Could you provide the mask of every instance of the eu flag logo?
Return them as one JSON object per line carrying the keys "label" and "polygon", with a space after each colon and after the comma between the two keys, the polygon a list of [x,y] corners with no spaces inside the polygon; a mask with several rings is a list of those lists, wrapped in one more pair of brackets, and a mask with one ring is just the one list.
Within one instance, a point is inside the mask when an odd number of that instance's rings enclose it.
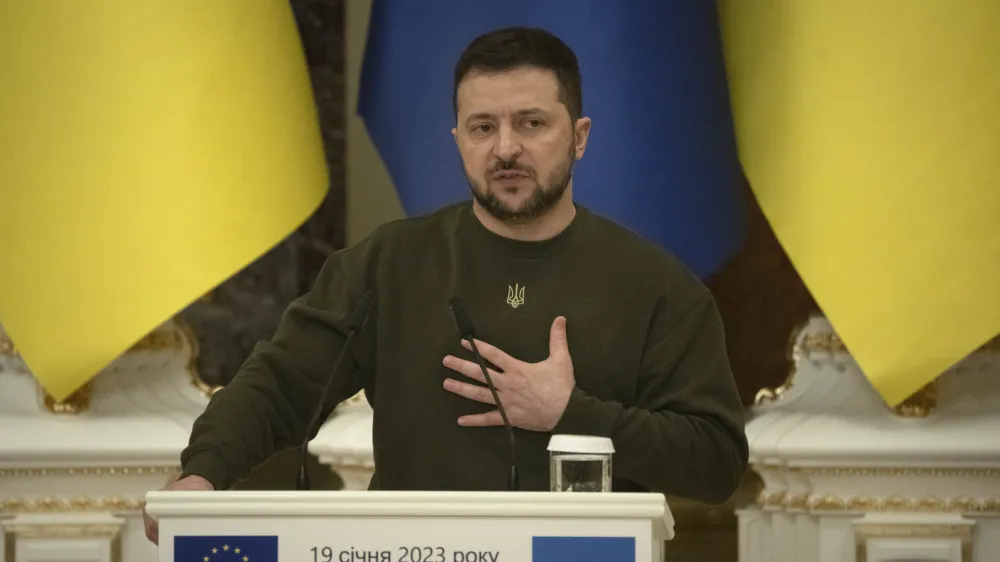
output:
{"label": "eu flag logo", "polygon": [[174,562],[278,562],[278,536],[175,536],[174,547]]}
{"label": "eu flag logo", "polygon": [[532,562],[635,562],[636,557],[635,548],[635,541],[633,537],[557,537],[535,536],[532,543]]}

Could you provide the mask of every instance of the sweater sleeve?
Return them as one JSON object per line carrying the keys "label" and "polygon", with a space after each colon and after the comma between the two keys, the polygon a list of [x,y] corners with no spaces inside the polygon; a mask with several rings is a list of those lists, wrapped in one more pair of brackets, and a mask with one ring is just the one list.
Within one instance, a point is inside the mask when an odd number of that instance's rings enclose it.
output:
{"label": "sweater sleeve", "polygon": [[[194,423],[189,443],[181,453],[182,476],[197,475],[204,477],[218,490],[230,488],[277,451],[300,445],[338,354],[344,345],[350,315],[365,289],[367,251],[365,242],[357,246],[331,254],[308,293],[293,301],[286,310],[272,338],[258,343],[231,382],[213,395],[207,407]],[[374,305],[365,328],[354,337],[351,352],[343,360],[327,397],[323,420],[342,401],[357,393],[364,386],[358,356],[376,315]]]}
{"label": "sweater sleeve", "polygon": [[713,297],[707,291],[678,315],[670,315],[664,298],[660,299],[651,321],[638,378],[636,402],[633,406],[598,399],[579,388],[574,389],[562,418],[555,429],[555,433],[576,433],[611,437],[616,449],[613,462],[614,476],[631,481],[648,490],[714,504],[724,503],[738,488],[748,464],[748,445],[745,433],[743,408],[728,360],[722,323]]}

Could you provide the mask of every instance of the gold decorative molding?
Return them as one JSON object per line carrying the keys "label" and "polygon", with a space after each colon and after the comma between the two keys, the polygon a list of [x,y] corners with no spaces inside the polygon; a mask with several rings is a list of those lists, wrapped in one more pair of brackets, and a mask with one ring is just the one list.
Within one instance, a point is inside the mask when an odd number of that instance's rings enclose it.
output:
{"label": "gold decorative molding", "polygon": [[779,508],[784,507],[785,504],[786,492],[783,491],[771,492],[761,491],[757,501],[759,507],[764,508]]}
{"label": "gold decorative molding", "polygon": [[755,406],[779,400],[786,392],[792,388],[795,376],[799,368],[801,357],[797,344],[798,336],[805,328],[809,322],[802,322],[793,329],[789,338],[786,351],[786,358],[790,364],[790,368],[785,380],[779,387],[773,388],[761,388],[756,394],[754,400]]}
{"label": "gold decorative molding", "polygon": [[1000,468],[931,467],[837,467],[833,466],[821,467],[809,467],[778,465],[771,465],[752,463],[751,468],[756,472],[771,472],[809,476],[830,477],[955,477],[1000,478]]}
{"label": "gold decorative molding", "polygon": [[188,363],[186,368],[191,384],[203,394],[206,398],[210,398],[217,392],[223,388],[221,385],[210,385],[204,382],[200,375],[197,365],[197,361],[200,351],[200,346],[196,335],[190,325],[178,316],[175,320],[180,336],[184,338],[190,351]]}
{"label": "gold decorative molding", "polygon": [[[849,352],[846,346],[835,331],[812,332],[803,336],[799,348],[802,352],[809,353],[822,352],[836,354]],[[974,352],[1000,352],[1000,334],[997,335],[977,348]],[[808,323],[804,322],[792,329],[792,337],[793,343]]]}
{"label": "gold decorative molding", "polygon": [[809,354],[818,352],[835,354],[848,352],[847,348],[838,335],[834,332],[817,332],[808,334],[803,337],[800,347],[801,351]]}
{"label": "gold decorative molding", "polygon": [[11,339],[4,333],[0,333],[0,355],[12,356],[16,356],[16,351],[13,343]]}
{"label": "gold decorative molding", "polygon": [[915,497],[905,497],[896,495],[884,497],[862,495],[842,497],[828,494],[824,495],[801,494],[789,495],[783,491],[769,492],[765,490],[760,493],[756,501],[757,506],[763,509],[853,512],[881,512],[936,513],[942,512],[976,514],[1000,514],[1000,498],[974,498],[966,496],[954,498],[940,498],[931,496]]}
{"label": "gold decorative molding", "polygon": [[[167,350],[182,350],[185,346],[185,339],[181,330],[166,329],[161,326],[148,333],[130,347],[127,353],[144,352],[155,352]],[[172,320],[179,327],[181,323],[179,319]]]}
{"label": "gold decorative molding", "polygon": [[120,533],[120,527],[116,525],[93,525],[47,524],[40,523],[36,524],[14,524],[5,526],[6,531],[22,538],[114,538]]}
{"label": "gold decorative molding", "polygon": [[809,509],[810,494],[804,493],[803,494],[789,495],[786,496],[783,503],[783,508],[789,510],[796,510],[800,511]]}
{"label": "gold decorative molding", "polygon": [[[770,491],[765,488],[757,494],[755,504],[762,509],[866,512],[948,512],[978,514],[1000,514],[1000,497],[975,498],[967,496],[951,498],[941,498],[932,496],[910,497],[895,495],[881,497],[865,495],[839,496],[828,494],[798,493],[793,495],[784,490]],[[1000,479],[1000,468],[924,467],[802,467],[779,465],[764,465],[752,463],[750,468],[756,473],[772,473],[803,477],[870,478],[874,477],[897,478],[961,478]]]}
{"label": "gold decorative molding", "polygon": [[44,497],[42,498],[14,498],[0,499],[0,514],[37,513],[95,512],[134,512],[141,511],[144,507],[145,503],[143,499],[133,498],[118,498],[114,497],[96,498],[83,497],[67,498]]}
{"label": "gold decorative molding", "polygon": [[854,528],[855,534],[855,562],[868,562],[867,549],[867,543],[870,539],[885,538],[930,539],[957,539],[960,543],[962,562],[973,562],[973,546],[971,525],[953,524],[918,524],[914,523],[900,524],[874,523],[857,523]]}
{"label": "gold decorative molding", "polygon": [[[835,331],[815,332],[804,335],[799,343],[799,336],[809,322],[802,322],[792,330],[787,355],[791,368],[786,380],[776,388],[763,387],[757,392],[754,399],[755,406],[780,400],[785,393],[792,388],[803,354],[807,355],[818,352],[830,354],[849,354],[849,350]],[[895,414],[904,417],[926,417],[935,411],[937,402],[937,386],[935,380],[892,409]],[[1000,333],[974,351],[982,353],[1000,353]]]}
{"label": "gold decorative molding", "polygon": [[62,415],[78,415],[89,410],[92,401],[93,393],[93,385],[92,380],[87,382],[64,400],[58,401],[38,383],[37,387],[43,407],[51,413]]}
{"label": "gold decorative molding", "polygon": [[856,477],[869,477],[873,476],[894,477],[961,477],[1000,478],[1000,469],[994,468],[902,467],[799,467],[791,470],[809,476]]}
{"label": "gold decorative molding", "polygon": [[0,478],[25,477],[56,477],[79,476],[136,476],[159,475],[174,475],[180,472],[180,466],[137,466],[135,467],[63,467],[41,468],[0,468]]}
{"label": "gold decorative molding", "polygon": [[924,513],[935,512],[966,513],[973,514],[1000,514],[1000,498],[974,498],[966,496],[954,498],[940,498],[932,496],[914,497],[891,496],[885,497],[862,496],[840,497],[826,495],[809,498],[808,505],[811,510],[822,511],[894,512]]}
{"label": "gold decorative molding", "polygon": [[931,415],[935,410],[937,405],[938,389],[938,383],[935,379],[923,387],[892,409],[894,414],[902,417],[913,418],[922,418]]}

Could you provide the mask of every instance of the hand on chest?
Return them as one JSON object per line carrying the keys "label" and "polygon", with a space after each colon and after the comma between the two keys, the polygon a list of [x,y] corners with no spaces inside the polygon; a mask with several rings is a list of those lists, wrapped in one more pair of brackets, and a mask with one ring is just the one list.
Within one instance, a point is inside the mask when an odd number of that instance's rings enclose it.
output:
{"label": "hand on chest", "polygon": [[[582,295],[571,288],[549,287],[540,282],[534,290],[531,284],[515,281],[489,291],[480,291],[462,299],[475,327],[479,351],[497,375],[494,381],[497,387],[507,384],[514,390],[521,385],[545,395],[549,389],[558,396],[575,384],[590,393],[610,399],[628,399],[634,386],[642,342],[628,342],[628,334],[621,329],[621,315],[603,295]],[[485,400],[491,398],[475,356],[467,343],[460,349],[457,336],[442,364],[452,372],[456,390],[472,393]]]}

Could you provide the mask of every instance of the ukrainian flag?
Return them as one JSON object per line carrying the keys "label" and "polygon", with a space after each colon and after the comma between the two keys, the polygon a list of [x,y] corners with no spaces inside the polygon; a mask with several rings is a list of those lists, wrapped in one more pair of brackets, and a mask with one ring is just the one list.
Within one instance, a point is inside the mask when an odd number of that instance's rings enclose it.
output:
{"label": "ukrainian flag", "polygon": [[64,399],[152,329],[272,247],[305,220],[326,195],[327,171],[309,79],[293,16],[286,0],[178,0],[65,2],[54,0],[0,2],[0,321],[31,371],[56,400]]}
{"label": "ukrainian flag", "polygon": [[889,404],[894,406],[1000,332],[1000,80],[1000,3],[995,0],[926,1],[903,3],[880,0],[767,0],[723,0],[720,5],[724,43],[741,160],[754,192],[775,233],[813,295],[868,378]]}

